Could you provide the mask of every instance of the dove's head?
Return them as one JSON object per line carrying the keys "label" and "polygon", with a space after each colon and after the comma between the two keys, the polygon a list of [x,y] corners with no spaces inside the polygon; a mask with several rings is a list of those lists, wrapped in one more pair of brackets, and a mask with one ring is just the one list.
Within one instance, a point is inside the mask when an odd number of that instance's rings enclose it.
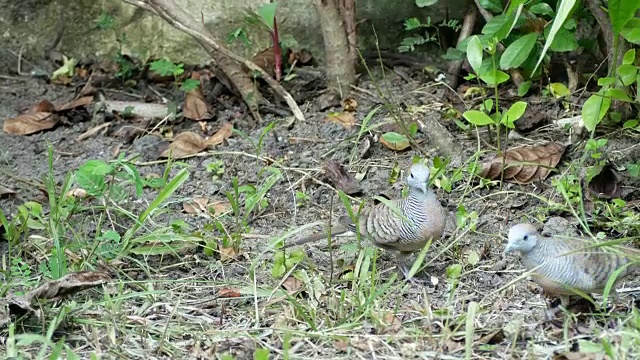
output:
{"label": "dove's head", "polygon": [[428,189],[428,184],[430,176],[430,172],[429,167],[421,163],[416,163],[411,166],[407,180],[408,185],[411,187],[419,190],[423,193],[427,193]]}
{"label": "dove's head", "polygon": [[530,224],[518,224],[511,227],[508,234],[508,242],[504,251],[506,253],[517,251],[524,253],[531,251],[534,248],[538,241],[539,234],[536,228]]}

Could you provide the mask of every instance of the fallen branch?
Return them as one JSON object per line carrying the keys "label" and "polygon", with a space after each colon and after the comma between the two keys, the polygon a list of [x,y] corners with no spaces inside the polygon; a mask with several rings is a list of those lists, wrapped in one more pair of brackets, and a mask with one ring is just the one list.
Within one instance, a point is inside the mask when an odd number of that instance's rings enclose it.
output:
{"label": "fallen branch", "polygon": [[[243,65],[252,71],[259,73],[276,94],[283,98],[293,113],[297,120],[304,121],[304,115],[291,95],[277,82],[272,77],[256,64],[236,54],[219,43],[215,36],[201,26],[196,26],[199,22],[177,5],[171,0],[122,0],[125,2],[152,12],[166,20],[170,25],[183,32],[191,36],[207,49],[209,48]],[[226,74],[232,79],[237,78],[232,74]],[[243,94],[243,98],[247,101],[245,96],[248,94]]]}
{"label": "fallen branch", "polygon": [[[457,45],[467,38],[471,35],[476,22],[477,14],[477,6],[471,5],[467,13],[464,18],[461,30],[457,41]],[[457,88],[458,82],[459,74],[463,64],[465,60],[464,59],[460,60],[456,60],[451,62],[448,68],[447,72],[451,77],[449,81],[449,86],[453,89]]]}

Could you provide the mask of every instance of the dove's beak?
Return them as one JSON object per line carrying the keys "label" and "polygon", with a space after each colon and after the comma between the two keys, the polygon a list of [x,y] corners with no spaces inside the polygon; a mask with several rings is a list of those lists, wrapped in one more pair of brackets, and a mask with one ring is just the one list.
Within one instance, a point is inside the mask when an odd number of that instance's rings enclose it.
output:
{"label": "dove's beak", "polygon": [[513,252],[514,249],[513,248],[511,244],[509,243],[508,243],[505,248],[503,252],[504,255],[505,253],[505,255],[509,253]]}

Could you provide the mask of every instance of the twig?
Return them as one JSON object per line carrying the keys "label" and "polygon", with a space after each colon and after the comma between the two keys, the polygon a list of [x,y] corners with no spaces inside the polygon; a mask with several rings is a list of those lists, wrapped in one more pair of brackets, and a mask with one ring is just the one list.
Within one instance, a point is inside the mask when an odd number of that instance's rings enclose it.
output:
{"label": "twig", "polygon": [[262,77],[273,90],[277,94],[283,98],[292,111],[297,120],[301,121],[305,120],[304,115],[291,95],[277,82],[259,66],[219,44],[213,35],[205,29],[199,27],[197,28],[192,24],[200,24],[194,18],[170,0],[122,0],[125,2],[148,10],[163,18],[172,26],[191,36],[202,44],[207,46],[227,57],[240,63],[252,71],[259,73]]}
{"label": "twig", "polygon": [[[471,35],[476,22],[477,16],[478,7],[472,5],[463,20],[463,24],[456,44],[459,44]],[[464,62],[464,59],[460,60],[456,60],[451,62],[448,68],[448,74],[452,77],[449,82],[450,88],[456,88],[458,84],[458,79],[460,71]]]}

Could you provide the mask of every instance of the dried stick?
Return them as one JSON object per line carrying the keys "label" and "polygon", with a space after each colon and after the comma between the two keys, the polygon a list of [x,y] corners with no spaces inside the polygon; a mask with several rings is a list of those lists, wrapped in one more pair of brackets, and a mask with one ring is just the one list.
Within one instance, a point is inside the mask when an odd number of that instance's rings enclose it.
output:
{"label": "dried stick", "polygon": [[[472,5],[469,9],[463,20],[463,24],[457,42],[459,44],[465,39],[471,36],[477,17],[477,7]],[[448,73],[451,77],[449,84],[451,88],[456,88],[458,84],[458,79],[460,71],[465,60],[463,59],[461,60],[456,60],[451,62],[448,68]]]}

